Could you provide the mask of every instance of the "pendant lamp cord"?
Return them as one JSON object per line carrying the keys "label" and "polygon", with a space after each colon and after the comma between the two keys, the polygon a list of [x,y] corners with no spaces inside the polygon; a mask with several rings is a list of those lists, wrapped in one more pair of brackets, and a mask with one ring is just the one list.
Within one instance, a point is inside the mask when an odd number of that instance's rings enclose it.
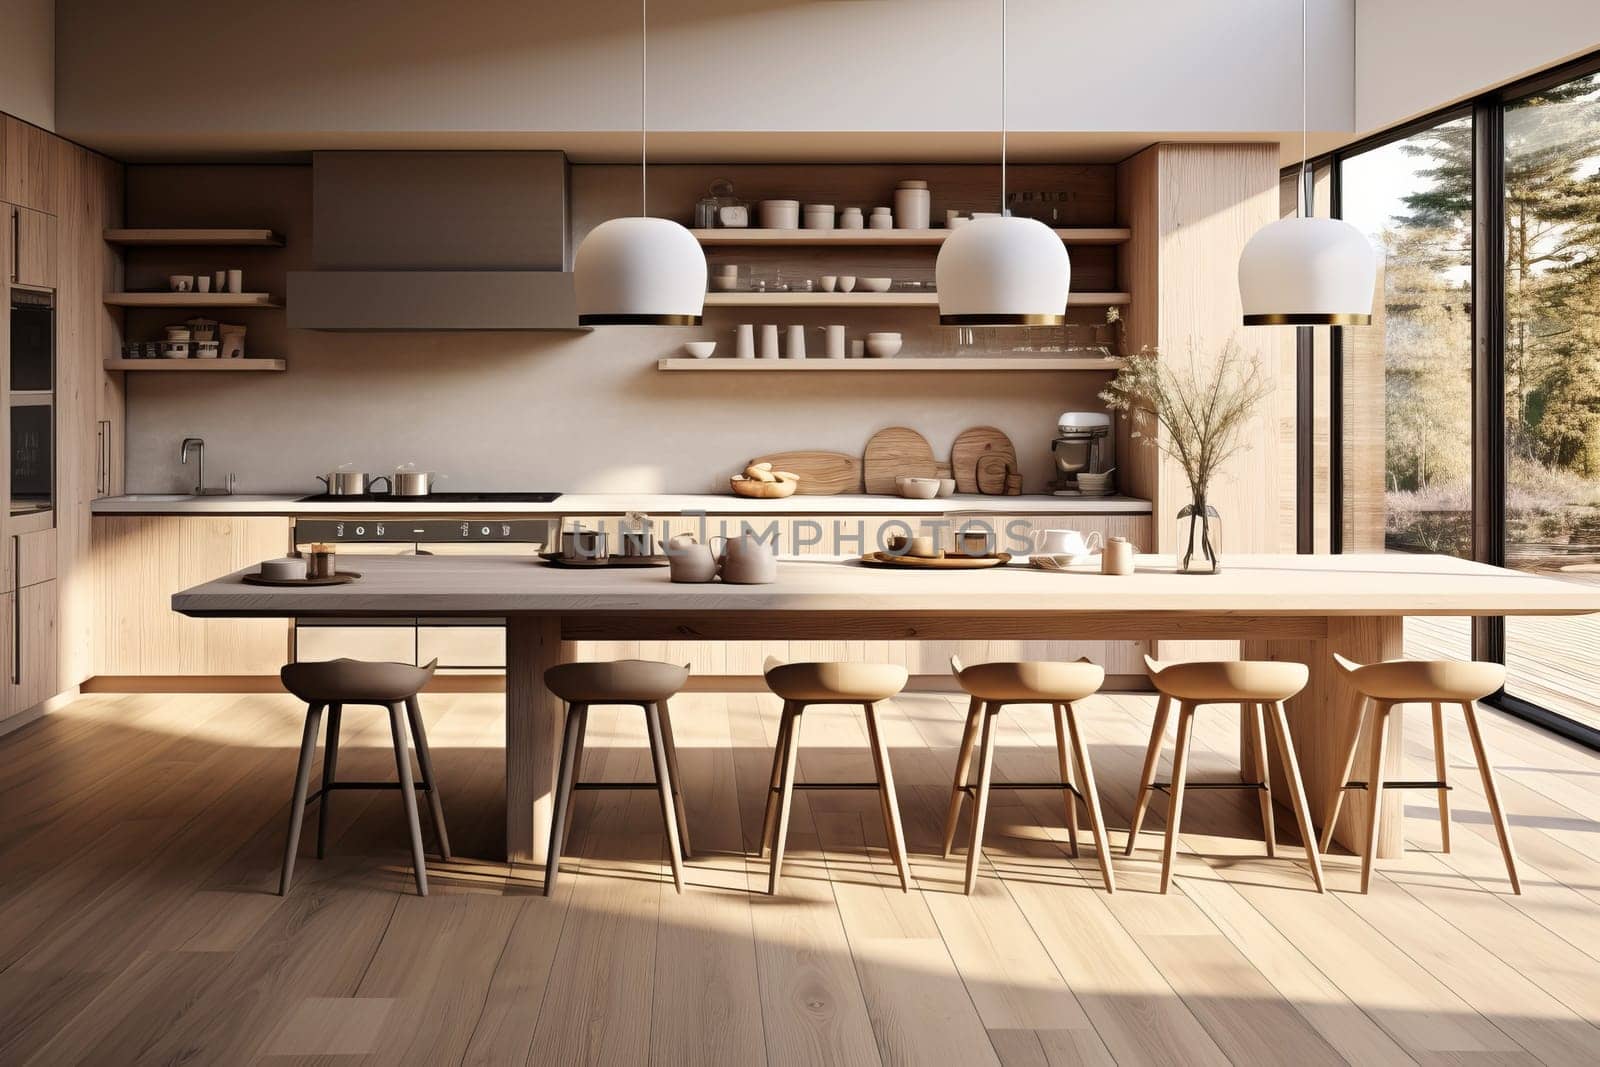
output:
{"label": "pendant lamp cord", "polygon": [[645,161],[650,153],[650,49],[650,0],[638,0],[638,214],[646,217],[650,212],[650,176]]}
{"label": "pendant lamp cord", "polygon": [[1307,131],[1308,127],[1307,108],[1307,43],[1306,16],[1307,0],[1301,0],[1300,9],[1300,62],[1302,109],[1302,156],[1298,183],[1299,187],[1297,199],[1300,217],[1304,218],[1308,216],[1307,189]]}
{"label": "pendant lamp cord", "polygon": [[1001,138],[1000,215],[1005,218],[1006,212],[1007,131],[1007,80],[1008,58],[1008,7],[1007,0],[1001,0],[1000,55],[1001,61],[1000,112]]}

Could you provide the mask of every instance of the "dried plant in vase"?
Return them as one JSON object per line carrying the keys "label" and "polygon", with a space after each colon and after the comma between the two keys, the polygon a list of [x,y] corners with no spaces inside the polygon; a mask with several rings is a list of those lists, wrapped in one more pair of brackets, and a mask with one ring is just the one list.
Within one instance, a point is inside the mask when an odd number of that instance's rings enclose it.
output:
{"label": "dried plant in vase", "polygon": [[1179,513],[1177,556],[1179,573],[1217,573],[1220,569],[1220,517],[1208,498],[1214,475],[1230,458],[1250,448],[1243,431],[1271,389],[1263,382],[1259,360],[1244,352],[1232,336],[1211,359],[1202,344],[1191,339],[1186,360],[1164,358],[1157,350],[1146,348],[1131,357],[1100,396],[1112,409],[1125,414],[1133,421],[1133,437],[1178,462],[1188,482],[1193,501]]}

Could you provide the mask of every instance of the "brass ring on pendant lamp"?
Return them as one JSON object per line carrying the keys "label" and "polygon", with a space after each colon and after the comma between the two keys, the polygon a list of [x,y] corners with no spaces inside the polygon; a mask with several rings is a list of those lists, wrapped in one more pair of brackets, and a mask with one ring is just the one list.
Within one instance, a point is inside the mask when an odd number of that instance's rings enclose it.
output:
{"label": "brass ring on pendant lamp", "polygon": [[996,314],[979,313],[975,314],[940,315],[940,325],[947,326],[1057,326],[1065,324],[1067,318],[1063,315],[1047,314]]}
{"label": "brass ring on pendant lamp", "polygon": [[1243,317],[1243,324],[1248,326],[1275,325],[1310,326],[1321,325],[1359,326],[1371,324],[1371,314],[1337,313],[1265,313],[1261,314],[1248,314]]}

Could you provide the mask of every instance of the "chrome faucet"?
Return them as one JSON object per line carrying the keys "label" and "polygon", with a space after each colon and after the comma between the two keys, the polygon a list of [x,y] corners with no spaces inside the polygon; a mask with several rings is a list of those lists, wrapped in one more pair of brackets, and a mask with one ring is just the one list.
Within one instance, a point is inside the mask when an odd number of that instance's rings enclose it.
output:
{"label": "chrome faucet", "polygon": [[180,461],[184,464],[188,464],[191,446],[196,453],[197,467],[197,479],[193,495],[230,495],[234,492],[235,476],[230,472],[226,488],[209,488],[205,487],[204,457],[205,441],[195,436],[183,439],[180,450]]}

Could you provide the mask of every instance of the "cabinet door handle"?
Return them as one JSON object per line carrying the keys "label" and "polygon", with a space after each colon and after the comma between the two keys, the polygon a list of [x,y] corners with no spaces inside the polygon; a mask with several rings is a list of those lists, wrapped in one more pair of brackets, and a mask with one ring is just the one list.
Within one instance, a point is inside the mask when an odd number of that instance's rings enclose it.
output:
{"label": "cabinet door handle", "polygon": [[13,535],[13,606],[13,656],[11,679],[13,685],[20,686],[22,682],[22,666],[23,650],[22,646],[21,569],[20,535]]}
{"label": "cabinet door handle", "polygon": [[96,487],[97,496],[109,496],[111,491],[111,420],[99,420],[98,427],[99,460]]}
{"label": "cabinet door handle", "polygon": [[20,209],[14,207],[10,209],[11,237],[11,282],[20,282]]}

